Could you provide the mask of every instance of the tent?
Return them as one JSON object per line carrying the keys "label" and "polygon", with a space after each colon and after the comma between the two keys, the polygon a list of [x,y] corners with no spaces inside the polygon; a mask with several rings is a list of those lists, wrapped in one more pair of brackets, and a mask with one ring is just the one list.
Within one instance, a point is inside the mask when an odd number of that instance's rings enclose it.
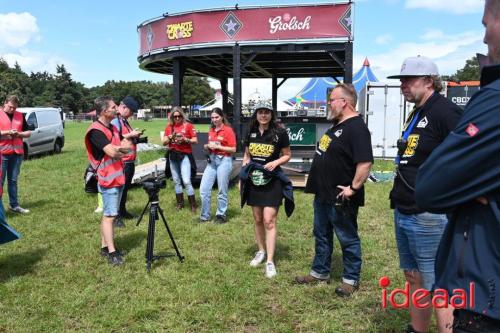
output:
{"label": "tent", "polygon": [[[288,99],[288,102],[294,105],[297,110],[305,107],[314,109],[318,109],[326,106],[327,100],[327,89],[330,88],[335,87],[337,83],[332,77],[320,77],[318,78],[313,78],[292,98]],[[352,82],[357,92],[359,93],[361,89],[365,86],[366,82],[378,82],[378,80],[371,69],[368,59],[366,58],[360,70],[354,74]]]}

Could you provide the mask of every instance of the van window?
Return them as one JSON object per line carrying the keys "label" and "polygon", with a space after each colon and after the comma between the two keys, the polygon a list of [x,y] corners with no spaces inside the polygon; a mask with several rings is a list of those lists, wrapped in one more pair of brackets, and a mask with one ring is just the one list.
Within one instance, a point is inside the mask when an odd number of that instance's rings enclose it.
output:
{"label": "van window", "polygon": [[38,125],[41,127],[57,125],[61,124],[61,121],[60,116],[58,111],[51,109],[49,110],[38,110],[36,111],[37,115]]}
{"label": "van window", "polygon": [[35,129],[39,127],[38,126],[36,114],[35,112],[32,112],[29,116],[27,120],[27,122],[28,126],[32,125]]}

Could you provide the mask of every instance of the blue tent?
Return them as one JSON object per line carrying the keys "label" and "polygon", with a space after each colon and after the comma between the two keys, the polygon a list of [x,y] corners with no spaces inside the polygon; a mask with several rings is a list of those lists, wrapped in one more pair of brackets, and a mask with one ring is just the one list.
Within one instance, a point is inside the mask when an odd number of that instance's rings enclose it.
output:
{"label": "blue tent", "polygon": [[[331,77],[322,77],[318,78],[313,78],[292,98],[287,100],[294,105],[298,104],[297,108],[305,107],[317,109],[326,106],[327,100],[327,89],[336,86],[337,82]],[[353,75],[353,79],[352,82],[357,92],[359,93],[361,89],[365,86],[366,82],[378,82],[378,80],[371,69],[368,59],[366,58],[361,69]]]}

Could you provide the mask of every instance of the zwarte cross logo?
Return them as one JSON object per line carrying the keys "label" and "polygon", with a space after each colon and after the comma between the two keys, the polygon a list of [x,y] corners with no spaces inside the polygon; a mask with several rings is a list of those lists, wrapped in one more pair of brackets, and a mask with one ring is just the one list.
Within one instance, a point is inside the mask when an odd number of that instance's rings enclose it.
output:
{"label": "zwarte cross logo", "polygon": [[148,45],[148,49],[151,50],[153,42],[154,36],[154,34],[152,30],[151,24],[149,24],[147,30],[147,34],[146,36]]}
{"label": "zwarte cross logo", "polygon": [[231,39],[233,39],[236,34],[242,29],[243,25],[233,12],[229,12],[229,13],[225,18],[220,25],[220,29]]}

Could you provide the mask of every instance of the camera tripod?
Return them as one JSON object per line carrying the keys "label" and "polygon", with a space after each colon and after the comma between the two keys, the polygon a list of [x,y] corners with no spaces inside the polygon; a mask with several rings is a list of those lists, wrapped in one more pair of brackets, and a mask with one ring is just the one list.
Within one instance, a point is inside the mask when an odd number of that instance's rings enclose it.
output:
{"label": "camera tripod", "polygon": [[181,254],[177,246],[172,233],[168,225],[164,216],[162,208],[159,205],[158,191],[154,190],[151,192],[148,191],[149,199],[140,216],[138,219],[136,226],[139,225],[146,211],[149,206],[149,220],[146,251],[145,258],[146,256],[147,269],[149,273],[153,261],[163,258],[172,256],[172,254],[162,255],[154,255],[154,237],[156,221],[158,220],[158,212],[161,217],[165,227],[167,231],[178,258],[180,262],[183,262],[185,258]]}

